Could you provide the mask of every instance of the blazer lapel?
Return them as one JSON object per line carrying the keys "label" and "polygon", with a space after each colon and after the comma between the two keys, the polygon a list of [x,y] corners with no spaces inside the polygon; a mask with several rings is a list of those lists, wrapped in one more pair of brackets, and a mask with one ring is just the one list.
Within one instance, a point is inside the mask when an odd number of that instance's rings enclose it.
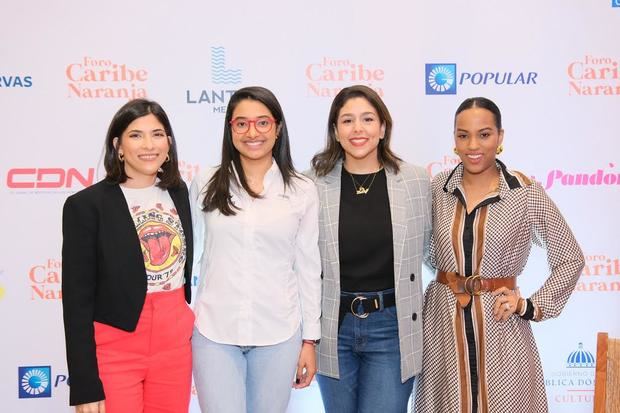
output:
{"label": "blazer lapel", "polygon": [[340,287],[340,273],[339,250],[339,218],[340,206],[341,178],[342,162],[340,161],[334,167],[324,178],[325,185],[321,188],[324,194],[324,199],[327,205],[326,212],[326,238],[327,248],[331,250],[331,255],[334,259],[330,259],[332,266],[332,272],[339,291]]}
{"label": "blazer lapel", "polygon": [[401,174],[396,175],[392,173],[386,168],[386,174],[392,226],[393,238],[394,268],[394,272],[395,288],[398,289],[398,282],[400,275],[407,227],[406,204],[406,191],[404,187],[403,179]]}

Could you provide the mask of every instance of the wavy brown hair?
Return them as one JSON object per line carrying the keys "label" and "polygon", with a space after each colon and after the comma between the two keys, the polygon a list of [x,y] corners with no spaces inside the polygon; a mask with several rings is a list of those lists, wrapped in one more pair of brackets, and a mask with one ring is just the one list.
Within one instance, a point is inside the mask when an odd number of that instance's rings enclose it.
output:
{"label": "wavy brown hair", "polygon": [[338,117],[343,106],[351,99],[360,97],[365,99],[373,106],[385,128],[384,138],[379,141],[378,148],[378,159],[382,166],[387,168],[394,173],[398,173],[400,169],[399,164],[403,160],[391,151],[390,145],[392,126],[392,118],[386,106],[378,94],[372,89],[363,85],[355,85],[343,89],[337,94],[332,103],[328,118],[326,145],[323,150],[318,153],[312,158],[311,165],[317,176],[325,176],[331,171],[339,160],[344,159],[345,153],[336,138],[336,126]]}

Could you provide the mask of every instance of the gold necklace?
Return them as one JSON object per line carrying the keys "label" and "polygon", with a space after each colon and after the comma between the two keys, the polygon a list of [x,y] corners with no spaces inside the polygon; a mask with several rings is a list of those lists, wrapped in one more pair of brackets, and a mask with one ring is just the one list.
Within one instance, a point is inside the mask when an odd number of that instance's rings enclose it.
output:
{"label": "gold necklace", "polygon": [[372,178],[368,186],[369,187],[365,187],[366,181],[368,180],[371,175],[368,175],[361,184],[358,183],[353,176],[349,171],[347,171],[351,177],[354,188],[356,195],[366,195],[369,191],[372,185],[373,184],[377,174],[381,171],[382,168],[373,174],[372,173]]}

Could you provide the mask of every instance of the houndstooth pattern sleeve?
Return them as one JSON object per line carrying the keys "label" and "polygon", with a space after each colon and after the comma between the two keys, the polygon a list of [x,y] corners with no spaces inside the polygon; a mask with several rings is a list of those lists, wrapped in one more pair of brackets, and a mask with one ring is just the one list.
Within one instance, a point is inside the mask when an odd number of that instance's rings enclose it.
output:
{"label": "houndstooth pattern sleeve", "polygon": [[575,287],[584,266],[584,256],[572,232],[555,204],[548,196],[539,183],[532,183],[528,188],[528,212],[533,231],[533,241],[546,249],[548,263],[551,273],[540,289],[532,295],[531,300],[539,309],[542,313],[542,317],[539,321],[558,316],[562,310]]}

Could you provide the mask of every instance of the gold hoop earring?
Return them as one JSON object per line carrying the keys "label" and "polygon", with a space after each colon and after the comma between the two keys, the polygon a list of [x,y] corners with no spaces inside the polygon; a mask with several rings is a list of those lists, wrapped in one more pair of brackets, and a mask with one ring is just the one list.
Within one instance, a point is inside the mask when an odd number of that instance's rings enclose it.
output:
{"label": "gold hoop earring", "polygon": [[166,162],[170,162],[170,156],[168,153],[165,161]]}
{"label": "gold hoop earring", "polygon": [[496,154],[499,155],[503,152],[503,144],[500,144],[496,150]]}
{"label": "gold hoop earring", "polygon": [[455,146],[453,149],[454,154],[458,155],[459,154],[457,149]]}
{"label": "gold hoop earring", "polygon": [[121,163],[124,162],[124,157],[123,153],[118,152],[120,153],[118,153],[118,158]]}

